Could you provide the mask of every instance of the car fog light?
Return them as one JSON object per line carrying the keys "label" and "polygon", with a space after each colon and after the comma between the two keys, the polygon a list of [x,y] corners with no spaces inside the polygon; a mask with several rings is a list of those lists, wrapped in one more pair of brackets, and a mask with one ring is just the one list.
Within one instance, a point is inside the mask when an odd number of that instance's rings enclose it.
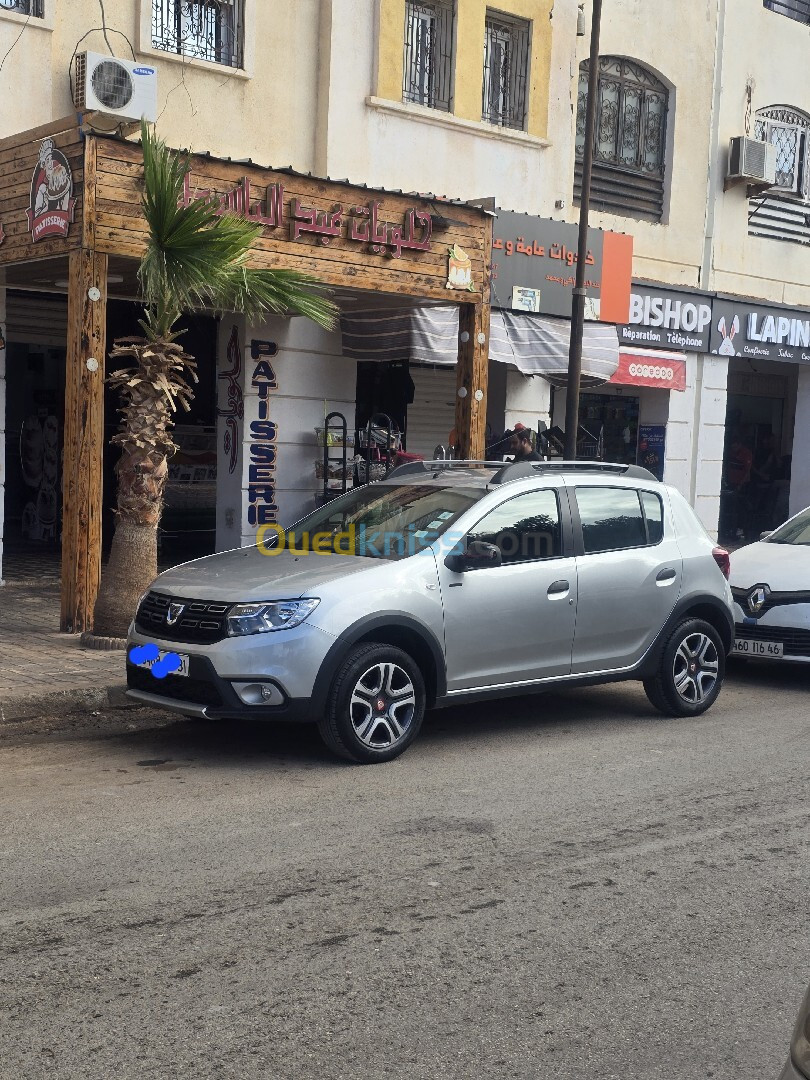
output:
{"label": "car fog light", "polygon": [[267,682],[234,682],[233,687],[242,702],[247,705],[268,705],[275,706],[284,704],[284,697],[281,691],[275,684]]}

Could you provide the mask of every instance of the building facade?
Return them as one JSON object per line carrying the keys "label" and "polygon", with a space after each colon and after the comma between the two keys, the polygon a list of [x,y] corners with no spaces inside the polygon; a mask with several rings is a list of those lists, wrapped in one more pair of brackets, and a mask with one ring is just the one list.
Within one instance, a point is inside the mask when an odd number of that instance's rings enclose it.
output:
{"label": "building facade", "polygon": [[[566,386],[537,359],[538,342],[558,360],[565,353],[567,329],[553,291],[573,286],[573,262],[557,272],[537,239],[530,259],[518,249],[519,238],[573,226],[578,219],[591,4],[566,0],[248,0],[106,0],[103,16],[94,0],[8,0],[0,5],[0,101],[0,161],[7,183],[0,196],[0,333],[0,474],[5,551],[33,543],[58,547],[70,501],[64,455],[70,417],[73,273],[46,221],[34,237],[36,169],[45,175],[44,193],[85,251],[111,240],[139,192],[130,182],[122,201],[72,158],[72,191],[59,196],[60,152],[91,135],[133,141],[132,131],[103,116],[76,115],[76,54],[111,54],[157,73],[157,130],[166,141],[222,163],[204,182],[225,197],[258,162],[291,192],[301,176],[324,177],[316,201],[385,205],[387,237],[409,207],[431,217],[429,251],[411,254],[409,286],[387,292],[371,272],[332,280],[344,318],[342,333],[327,335],[297,320],[188,319],[188,339],[205,373],[192,414],[181,427],[165,524],[167,534],[191,529],[217,548],[250,542],[256,524],[250,488],[250,444],[263,392],[249,377],[263,361],[273,370],[272,407],[279,419],[272,503],[282,521],[309,509],[321,484],[317,429],[330,411],[345,416],[348,434],[381,413],[403,434],[406,450],[428,456],[436,444],[498,448],[498,433],[520,421],[539,430],[563,423]],[[595,244],[610,239],[632,257],[624,304],[600,320],[601,289],[619,273],[611,268],[588,296],[595,355],[607,355],[598,334],[615,325],[609,359],[582,388],[580,445],[584,454],[646,463],[688,496],[709,531],[735,540],[810,502],[808,470],[790,467],[810,452],[810,350],[803,338],[810,311],[810,77],[802,60],[810,19],[802,0],[694,0],[651,8],[640,0],[604,0],[591,220]],[[118,236],[106,268],[106,340],[133,331],[137,245]],[[729,179],[729,141],[743,134],[775,147],[777,181],[768,187]],[[482,264],[473,299],[421,288],[418,259],[428,259],[451,280]],[[485,217],[499,212],[504,242],[515,215],[528,215],[511,251],[486,257]],[[750,470],[772,445],[779,463],[768,500],[751,501]],[[112,457],[107,453],[95,476],[101,532],[111,534]],[[115,403],[102,389],[94,390],[101,449],[115,430]],[[316,272],[329,262],[326,244],[315,259],[298,245],[296,266]],[[344,249],[350,226],[347,218],[334,251]],[[76,516],[68,540],[89,524]],[[83,592],[93,594],[94,562]]]}

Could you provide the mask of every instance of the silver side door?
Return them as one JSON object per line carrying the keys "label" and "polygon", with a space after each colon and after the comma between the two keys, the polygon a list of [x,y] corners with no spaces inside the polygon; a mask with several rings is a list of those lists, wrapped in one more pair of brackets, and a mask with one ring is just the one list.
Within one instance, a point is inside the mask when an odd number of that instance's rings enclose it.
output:
{"label": "silver side door", "polygon": [[579,588],[572,668],[574,674],[630,668],[640,660],[662,628],[678,600],[682,582],[682,558],[676,536],[666,491],[639,491],[630,486],[589,486],[585,480],[572,487],[572,510],[578,547],[577,563]]}
{"label": "silver side door", "polygon": [[467,530],[467,539],[495,544],[501,551],[502,565],[456,572],[446,566],[442,557],[437,558],[444,613],[448,691],[535,681],[570,673],[577,591],[576,562],[572,547],[569,510],[564,486],[558,484],[505,498]]}

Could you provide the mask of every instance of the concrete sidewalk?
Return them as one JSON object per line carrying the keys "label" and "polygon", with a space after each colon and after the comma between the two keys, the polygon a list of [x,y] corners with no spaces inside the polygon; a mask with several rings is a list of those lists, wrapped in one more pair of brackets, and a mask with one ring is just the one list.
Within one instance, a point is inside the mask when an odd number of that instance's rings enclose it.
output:
{"label": "concrete sidewalk", "polygon": [[80,636],[59,633],[60,589],[58,577],[46,572],[35,580],[8,582],[0,587],[0,722],[26,719],[54,713],[82,711],[131,704],[124,696],[125,680],[125,651],[100,651],[84,648],[80,642]]}

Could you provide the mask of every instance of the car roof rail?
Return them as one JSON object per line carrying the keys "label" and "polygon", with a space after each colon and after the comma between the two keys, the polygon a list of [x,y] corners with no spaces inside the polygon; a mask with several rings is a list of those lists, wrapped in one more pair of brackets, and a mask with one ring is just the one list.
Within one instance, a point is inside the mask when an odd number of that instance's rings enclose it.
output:
{"label": "car roof rail", "polygon": [[497,469],[502,466],[501,462],[467,459],[463,460],[442,458],[430,461],[425,460],[408,462],[395,467],[387,474],[386,479],[429,474],[443,471],[454,468],[465,468],[469,466],[476,466]]}
{"label": "car roof rail", "polygon": [[494,469],[494,475],[487,481],[491,485],[499,485],[530,477],[553,473],[568,472],[612,475],[655,482],[659,482],[651,472],[641,466],[590,461],[565,461],[561,460],[533,462],[527,461],[508,463],[492,461],[466,459],[439,459],[434,461],[414,461],[397,466],[388,473],[386,479],[422,476],[450,469],[473,466]]}

